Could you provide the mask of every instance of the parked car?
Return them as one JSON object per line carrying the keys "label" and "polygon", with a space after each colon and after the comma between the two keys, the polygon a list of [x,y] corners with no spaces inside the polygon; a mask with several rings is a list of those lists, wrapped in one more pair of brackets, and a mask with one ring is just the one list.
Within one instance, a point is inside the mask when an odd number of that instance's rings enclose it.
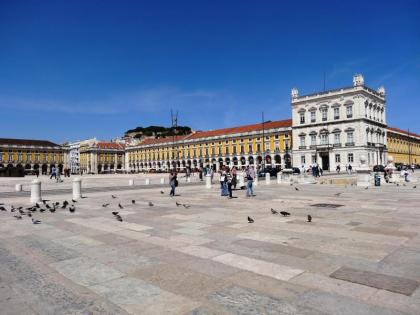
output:
{"label": "parked car", "polygon": [[292,170],[293,170],[293,174],[300,174],[301,172],[301,170],[297,167],[293,167]]}
{"label": "parked car", "polygon": [[376,165],[373,167],[373,171],[376,172],[385,172],[385,167],[382,165]]}
{"label": "parked car", "polygon": [[263,177],[267,176],[264,174],[269,173],[270,175],[270,177],[274,177],[277,176],[278,170],[274,168],[266,168],[263,170],[259,171],[258,176],[259,177]]}

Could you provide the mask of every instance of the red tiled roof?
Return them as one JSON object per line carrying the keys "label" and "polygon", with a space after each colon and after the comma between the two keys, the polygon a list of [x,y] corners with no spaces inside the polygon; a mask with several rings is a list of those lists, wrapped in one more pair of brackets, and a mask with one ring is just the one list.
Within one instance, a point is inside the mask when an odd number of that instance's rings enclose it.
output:
{"label": "red tiled roof", "polygon": [[120,143],[112,142],[97,142],[96,147],[102,149],[124,149],[125,145]]}
{"label": "red tiled roof", "polygon": [[[200,138],[217,136],[255,131],[262,130],[263,128],[262,123],[257,123],[259,124],[246,125],[235,127],[219,129],[207,131],[203,131],[197,132],[188,139],[195,139]],[[286,119],[288,120],[273,121],[269,121],[264,123],[264,129],[283,128],[292,127],[292,119]]]}
{"label": "red tiled roof", "polygon": [[35,146],[54,147],[59,147],[59,145],[49,141],[43,140],[22,139],[21,139],[20,139],[0,138],[0,145],[12,145],[31,146]]}
{"label": "red tiled roof", "polygon": [[412,132],[408,132],[408,131],[393,127],[389,127],[388,125],[387,130],[388,130],[392,132],[393,131],[404,134],[404,135],[417,137],[420,138],[420,135]]}
{"label": "red tiled roof", "polygon": [[192,135],[184,135],[180,136],[172,137],[171,136],[164,138],[147,138],[143,140],[138,144],[142,145],[149,145],[165,143],[182,140],[187,138],[191,136]]}

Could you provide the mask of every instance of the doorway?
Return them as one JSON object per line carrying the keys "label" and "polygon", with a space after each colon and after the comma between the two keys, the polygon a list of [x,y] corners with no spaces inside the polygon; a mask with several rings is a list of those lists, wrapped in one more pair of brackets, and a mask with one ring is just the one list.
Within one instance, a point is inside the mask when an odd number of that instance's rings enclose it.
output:
{"label": "doorway", "polygon": [[323,154],[321,154],[322,166],[322,170],[329,170],[329,154],[327,153]]}

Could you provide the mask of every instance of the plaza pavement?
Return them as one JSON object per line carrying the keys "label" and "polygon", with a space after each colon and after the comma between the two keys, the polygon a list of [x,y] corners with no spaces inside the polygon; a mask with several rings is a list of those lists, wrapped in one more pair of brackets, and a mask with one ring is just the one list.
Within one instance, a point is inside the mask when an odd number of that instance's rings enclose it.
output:
{"label": "plaza pavement", "polygon": [[[298,185],[298,191],[289,185],[265,184],[261,181],[255,189],[256,197],[249,199],[244,198],[244,191],[234,191],[235,199],[220,198],[217,185],[207,190],[203,185],[180,185],[175,198],[168,197],[169,187],[139,187],[135,190],[99,191],[89,193],[76,203],[76,213],[60,209],[53,213],[33,213],[42,223],[36,226],[26,217],[17,221],[10,212],[0,211],[0,314],[296,314],[378,314],[420,314],[420,225],[419,188],[413,188],[413,184],[372,187],[366,190],[352,186],[320,184]],[[17,206],[28,206],[29,196],[1,193],[0,203]],[[53,201],[71,200],[71,194],[56,194],[51,190],[42,196]],[[287,217],[271,214],[270,208],[289,211],[291,215]],[[116,221],[110,211],[119,211],[124,222]],[[313,223],[306,222],[307,213],[312,215]],[[256,223],[247,224],[247,216],[251,216]],[[188,206],[176,206],[175,201]],[[111,203],[107,208],[101,207],[105,203]],[[125,208],[119,209],[118,202]]]}

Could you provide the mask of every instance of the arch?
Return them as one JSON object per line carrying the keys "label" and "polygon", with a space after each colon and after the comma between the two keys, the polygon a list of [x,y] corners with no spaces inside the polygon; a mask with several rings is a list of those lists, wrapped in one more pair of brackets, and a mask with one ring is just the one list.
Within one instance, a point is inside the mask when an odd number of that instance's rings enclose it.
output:
{"label": "arch", "polygon": [[[28,162],[25,166],[26,171],[27,170],[31,169],[31,166]],[[0,167],[1,167],[1,166],[0,165]]]}
{"label": "arch", "polygon": [[266,155],[265,160],[266,160],[266,164],[271,164],[272,160],[271,156],[270,155]]}
{"label": "arch", "polygon": [[45,175],[47,174],[48,170],[48,166],[45,162],[43,165],[42,163],[41,170],[42,174]]}
{"label": "arch", "polygon": [[289,153],[287,153],[284,155],[285,167],[286,168],[291,168],[292,166],[291,161],[291,157]]}
{"label": "arch", "polygon": [[254,160],[253,156],[249,156],[248,160],[250,165],[253,165],[254,164]]}
{"label": "arch", "polygon": [[339,128],[335,128],[332,132],[333,133],[341,133],[341,130]]}
{"label": "arch", "polygon": [[281,156],[277,154],[276,156],[275,154],[274,161],[275,159],[275,164],[276,164],[280,165],[281,163]]}
{"label": "arch", "polygon": [[235,155],[235,157],[233,157],[232,161],[235,166],[239,165],[238,164],[238,159]]}
{"label": "arch", "polygon": [[39,169],[39,164],[34,164],[33,170],[34,169],[35,170]]}
{"label": "arch", "polygon": [[225,158],[225,164],[228,165],[230,164],[230,158]]}
{"label": "arch", "polygon": [[97,169],[98,173],[101,173],[102,171],[102,164],[98,164]]}
{"label": "arch", "polygon": [[59,164],[58,167],[60,174],[63,172],[63,166],[64,168],[63,164]]}
{"label": "arch", "polygon": [[242,165],[245,165],[246,163],[246,158],[243,156],[241,156],[240,160]]}
{"label": "arch", "polygon": [[115,166],[115,164],[113,163],[110,164],[110,169],[113,170]]}
{"label": "arch", "polygon": [[182,164],[181,162],[183,168],[187,167],[186,166],[186,161],[184,160],[182,160]]}
{"label": "arch", "polygon": [[[56,166],[55,165],[54,163],[52,164],[50,164],[50,170],[49,170],[51,174],[52,172],[52,168]],[[38,167],[39,169],[39,166]],[[35,168],[35,167],[34,166],[34,168]]]}
{"label": "arch", "polygon": [[105,164],[103,168],[105,172],[107,169],[108,171],[108,164]]}
{"label": "arch", "polygon": [[0,168],[4,168],[4,166],[1,162],[0,164]]}
{"label": "arch", "polygon": [[122,164],[120,163],[117,164],[117,168],[118,170],[122,169]]}

